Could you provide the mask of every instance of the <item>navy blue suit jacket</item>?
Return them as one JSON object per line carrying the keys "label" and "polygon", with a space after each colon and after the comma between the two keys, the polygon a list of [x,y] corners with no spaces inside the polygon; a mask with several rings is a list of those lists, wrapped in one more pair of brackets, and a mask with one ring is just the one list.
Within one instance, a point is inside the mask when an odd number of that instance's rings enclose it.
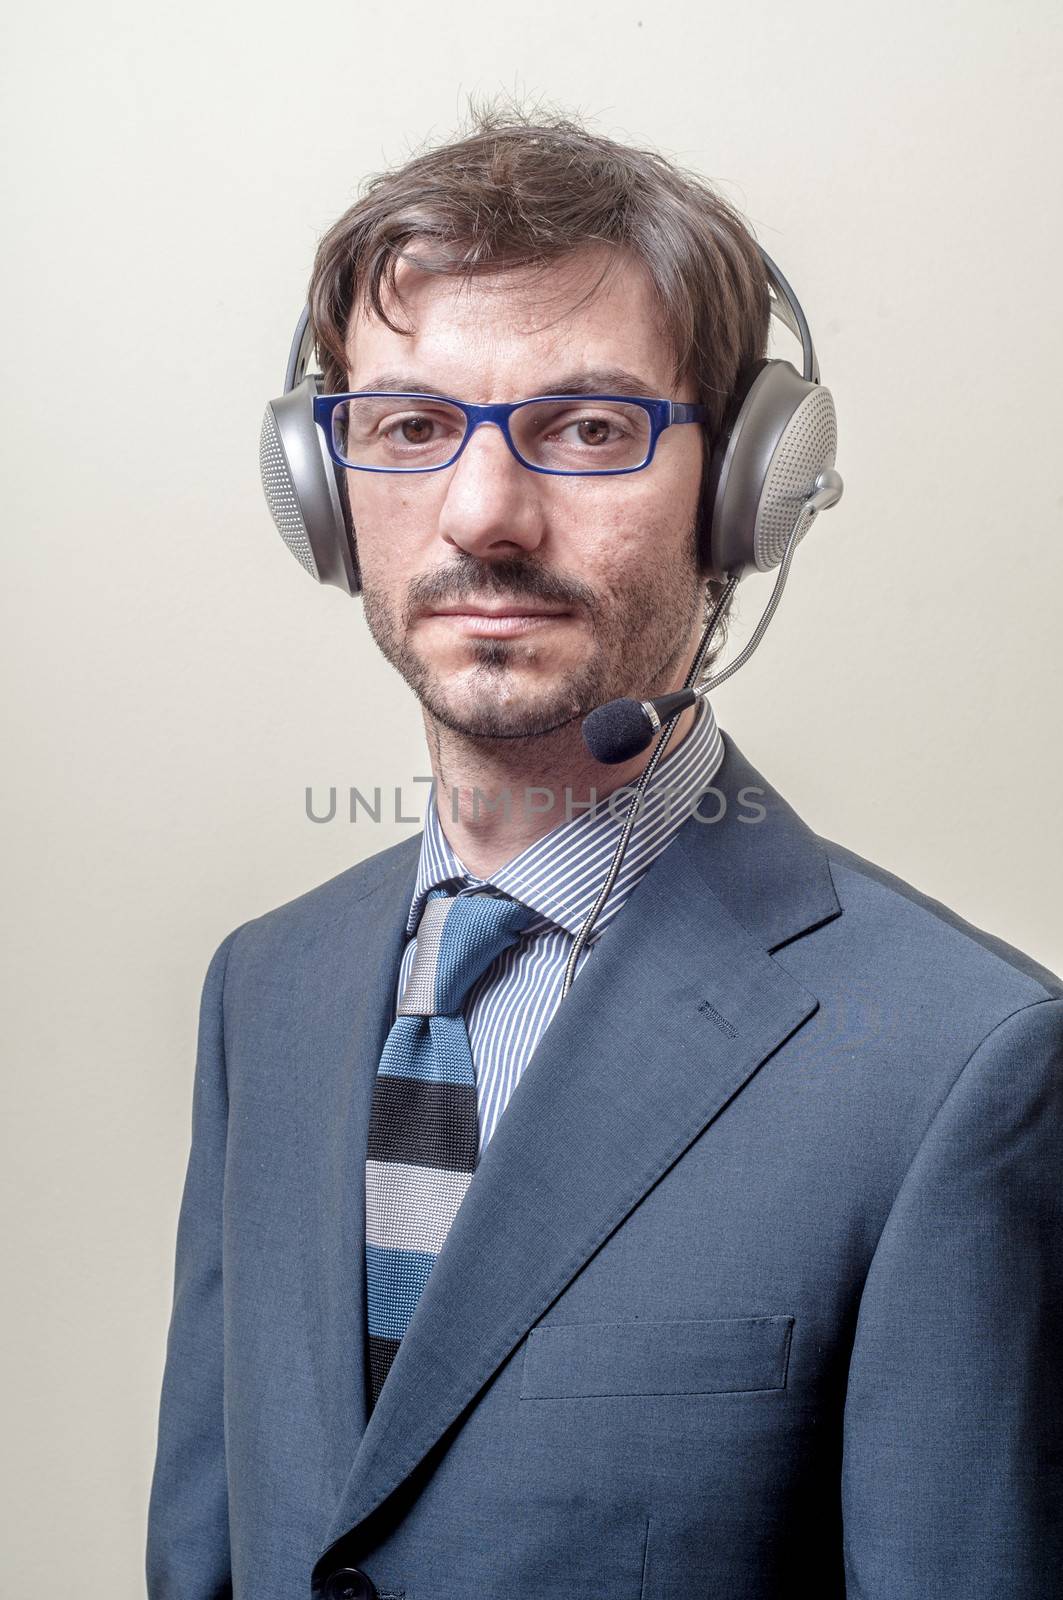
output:
{"label": "navy blue suit jacket", "polygon": [[[540,1042],[486,1151],[367,1427],[365,1395],[364,1160],[373,1078],[388,1029],[420,843],[416,836],[227,935],[207,971],[148,1538],[151,1600],[296,1600],[330,1593],[330,1575],[352,1566],[404,1600],[777,1600],[803,1590],[822,1600],[1047,1600],[1060,1594],[1063,1546],[1063,987],[1057,977],[882,871],[810,831],[725,735],[722,820],[686,822],[607,932]],[[738,792],[764,791],[762,822]]]}

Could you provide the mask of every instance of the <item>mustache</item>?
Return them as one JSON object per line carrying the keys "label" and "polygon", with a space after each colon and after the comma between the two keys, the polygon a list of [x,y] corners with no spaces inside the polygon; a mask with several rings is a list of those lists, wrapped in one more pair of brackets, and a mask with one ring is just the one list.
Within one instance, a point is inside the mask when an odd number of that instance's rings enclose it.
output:
{"label": "mustache", "polygon": [[422,575],[411,583],[406,600],[406,617],[408,622],[419,608],[494,597],[517,601],[526,600],[557,607],[583,608],[593,616],[597,609],[596,595],[590,587],[576,579],[568,578],[523,557],[503,557],[487,562],[466,556],[433,573]]}

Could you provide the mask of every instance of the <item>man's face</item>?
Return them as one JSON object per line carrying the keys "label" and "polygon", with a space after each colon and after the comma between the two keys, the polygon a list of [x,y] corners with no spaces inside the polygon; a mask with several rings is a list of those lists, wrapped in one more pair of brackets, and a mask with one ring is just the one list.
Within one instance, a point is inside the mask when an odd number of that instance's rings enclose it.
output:
{"label": "man's face", "polygon": [[[379,648],[441,725],[474,740],[544,736],[621,694],[645,697],[680,685],[700,627],[703,586],[695,562],[694,533],[702,470],[702,430],[690,424],[664,430],[651,465],[641,472],[611,477],[548,476],[529,471],[513,457],[497,427],[479,428],[454,466],[436,472],[406,475],[347,472],[368,626]],[[628,259],[581,305],[604,262],[598,253],[581,250],[544,272],[514,271],[461,280],[400,266],[394,321],[413,329],[412,337],[391,332],[377,317],[353,316],[348,343],[350,389],[416,390],[483,404],[569,392],[574,381],[595,373],[595,392],[696,400],[689,381],[676,393],[671,374],[672,352],[659,324],[648,278],[640,264]]]}

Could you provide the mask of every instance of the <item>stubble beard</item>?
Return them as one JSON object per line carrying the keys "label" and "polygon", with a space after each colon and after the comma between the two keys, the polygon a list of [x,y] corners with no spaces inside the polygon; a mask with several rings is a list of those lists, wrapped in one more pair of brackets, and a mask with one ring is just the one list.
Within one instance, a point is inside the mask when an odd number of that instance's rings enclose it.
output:
{"label": "stubble beard", "polygon": [[[693,529],[684,549],[684,560],[667,569],[653,568],[634,586],[604,596],[567,578],[559,578],[523,558],[501,558],[496,562],[461,561],[417,586],[400,617],[389,598],[363,576],[363,601],[367,626],[381,653],[402,677],[430,717],[442,727],[470,741],[540,739],[582,719],[598,706],[629,693],[641,698],[661,692],[688,651],[694,624],[701,614],[705,591],[695,563]],[[558,625],[591,628],[592,652],[582,665],[559,676],[522,688],[517,664],[540,657],[550,647],[535,637],[520,639],[477,638],[467,641],[473,672],[464,671],[460,694],[449,692],[444,674],[409,644],[410,620],[417,605],[493,595],[574,605],[580,621]]]}

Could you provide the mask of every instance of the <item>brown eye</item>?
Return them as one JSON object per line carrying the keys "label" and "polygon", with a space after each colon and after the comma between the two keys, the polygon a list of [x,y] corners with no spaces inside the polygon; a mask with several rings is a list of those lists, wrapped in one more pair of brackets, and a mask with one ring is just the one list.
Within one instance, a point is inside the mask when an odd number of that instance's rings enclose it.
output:
{"label": "brown eye", "polygon": [[608,422],[600,418],[582,420],[578,425],[580,436],[583,443],[593,446],[605,443],[609,440],[610,427]]}
{"label": "brown eye", "polygon": [[553,396],[525,403],[514,412],[512,437],[523,460],[552,472],[610,472],[632,470],[646,461],[650,446],[650,416],[643,406],[617,398]]}
{"label": "brown eye", "polygon": [[403,438],[410,444],[424,444],[430,440],[432,424],[429,419],[421,417],[412,417],[404,420],[401,425]]}

